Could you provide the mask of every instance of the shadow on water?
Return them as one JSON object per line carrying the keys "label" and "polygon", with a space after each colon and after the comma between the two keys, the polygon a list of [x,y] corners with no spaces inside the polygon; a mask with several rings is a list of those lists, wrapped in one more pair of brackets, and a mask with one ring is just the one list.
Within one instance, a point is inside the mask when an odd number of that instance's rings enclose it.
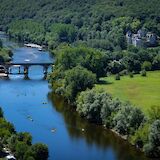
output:
{"label": "shadow on water", "polygon": [[[83,139],[85,140],[88,146],[96,146],[104,151],[106,151],[110,148],[114,149],[115,153],[116,151],[116,156],[118,160],[147,160],[149,159],[145,157],[143,153],[136,149],[127,142],[123,140],[119,137],[109,130],[105,129],[101,126],[98,126],[90,123],[80,117],[77,113],[74,108],[65,103],[63,99],[60,96],[56,95],[52,92],[48,93],[48,99],[51,101],[57,112],[61,113],[63,116],[70,138],[74,140]],[[81,130],[84,129],[84,131]]]}

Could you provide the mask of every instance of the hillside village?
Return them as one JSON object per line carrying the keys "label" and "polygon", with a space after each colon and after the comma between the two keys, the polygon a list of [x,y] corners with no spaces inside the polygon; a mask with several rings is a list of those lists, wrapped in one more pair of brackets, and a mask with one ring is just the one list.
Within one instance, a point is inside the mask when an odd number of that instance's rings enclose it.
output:
{"label": "hillside village", "polygon": [[126,39],[128,44],[131,44],[135,46],[136,47],[154,47],[158,45],[158,37],[155,33],[151,32],[149,32],[145,29],[140,29],[136,34],[129,30],[126,34]]}

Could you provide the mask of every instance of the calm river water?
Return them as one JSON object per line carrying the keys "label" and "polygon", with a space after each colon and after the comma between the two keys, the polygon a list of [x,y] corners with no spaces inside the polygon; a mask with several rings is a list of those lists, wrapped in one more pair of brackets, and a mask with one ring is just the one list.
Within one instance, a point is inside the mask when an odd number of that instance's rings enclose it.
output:
{"label": "calm river water", "polygon": [[[109,131],[105,130],[101,127],[88,123],[77,115],[73,109],[63,102],[63,100],[52,93],[48,85],[47,81],[43,80],[42,67],[31,67],[29,73],[30,80],[24,80],[23,75],[12,75],[8,80],[0,79],[0,105],[3,109],[5,116],[7,120],[13,123],[17,131],[22,132],[26,131],[31,133],[33,137],[33,143],[42,142],[48,145],[50,155],[49,160],[147,160],[144,155],[126,142],[122,140],[118,137]],[[53,58],[49,54],[48,52],[41,52],[36,49],[28,48],[24,47],[24,46],[9,40],[5,35],[1,33],[0,38],[3,39],[4,45],[5,45],[12,49],[14,54],[13,59],[14,62],[52,62]],[[28,120],[28,116],[32,117],[33,121]],[[57,129],[54,133],[50,131],[53,129]],[[86,129],[82,132],[82,128]]]}

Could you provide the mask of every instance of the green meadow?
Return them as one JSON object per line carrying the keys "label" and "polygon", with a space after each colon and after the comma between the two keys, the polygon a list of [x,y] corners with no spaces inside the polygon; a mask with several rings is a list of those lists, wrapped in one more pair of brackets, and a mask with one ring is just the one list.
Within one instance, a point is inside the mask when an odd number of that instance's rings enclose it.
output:
{"label": "green meadow", "polygon": [[134,75],[133,79],[128,76],[121,76],[121,80],[115,80],[114,76],[107,77],[103,78],[101,78],[101,84],[96,85],[97,88],[101,88],[108,92],[109,93],[114,97],[116,97],[123,101],[128,101],[140,108],[147,114],[148,111],[151,106],[156,106],[154,105],[160,106],[160,71],[155,71],[151,72],[147,72],[147,76],[145,77],[140,76],[142,75]]}

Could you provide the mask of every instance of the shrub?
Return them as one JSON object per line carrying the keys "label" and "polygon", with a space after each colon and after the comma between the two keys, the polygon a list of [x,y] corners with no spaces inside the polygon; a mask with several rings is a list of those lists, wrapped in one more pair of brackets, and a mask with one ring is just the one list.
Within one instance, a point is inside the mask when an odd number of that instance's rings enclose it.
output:
{"label": "shrub", "polygon": [[65,80],[64,85],[65,97],[69,100],[73,102],[75,99],[79,91],[80,92],[86,90],[88,88],[92,88],[96,82],[96,75],[92,73],[93,72],[87,70],[87,69],[80,66],[76,66],[78,67],[75,67],[67,71],[66,70],[66,74],[64,80]]}
{"label": "shrub", "polygon": [[17,137],[18,141],[21,141],[28,145],[32,145],[32,137],[29,133],[25,132],[21,132],[17,134]]}
{"label": "shrub", "polygon": [[33,153],[33,155],[34,159],[39,160],[47,160],[49,155],[47,146],[43,144],[39,143],[32,145],[31,150]]}
{"label": "shrub", "polygon": [[147,75],[146,70],[142,70],[141,72],[141,76],[146,77]]}
{"label": "shrub", "polygon": [[115,76],[115,80],[120,80],[120,74],[116,74]]}
{"label": "shrub", "polygon": [[9,147],[12,152],[15,152],[16,148],[15,148],[17,141],[17,135],[15,134],[11,135],[7,140],[8,147]]}
{"label": "shrub", "polygon": [[142,70],[150,71],[152,67],[152,66],[151,62],[147,61],[146,61],[142,64],[142,68],[141,66]]}
{"label": "shrub", "polygon": [[153,121],[159,119],[160,119],[160,106],[151,106],[151,107],[148,113],[149,113],[149,117],[151,121]]}
{"label": "shrub", "polygon": [[133,78],[134,76],[134,75],[131,71],[129,74],[130,78]]}
{"label": "shrub", "polygon": [[29,147],[28,146],[26,143],[22,142],[17,142],[16,146],[14,147],[16,147],[15,151],[16,149],[15,154],[18,160],[19,159],[23,159],[24,157],[25,152],[27,151]]}
{"label": "shrub", "polygon": [[119,133],[123,135],[125,135],[134,134],[135,132],[140,126],[144,121],[145,119],[144,115],[140,109],[136,108],[135,107],[130,105],[131,104],[126,104],[126,106],[121,109],[114,118],[114,120],[115,130]]}
{"label": "shrub", "polygon": [[109,97],[105,100],[104,104],[101,109],[101,116],[102,122],[105,126],[109,128],[113,128],[113,119],[116,114],[120,109],[122,105],[122,103],[117,99],[113,99],[110,97]]}
{"label": "shrub", "polygon": [[[77,104],[77,110],[79,114],[83,117],[87,118],[88,120],[93,122],[100,123],[102,122],[100,114],[101,114],[101,109],[104,104],[103,104],[108,95],[105,93],[98,93],[96,90],[92,89],[93,90],[88,90],[80,93],[79,97],[78,95]],[[109,110],[108,112],[110,112]]]}
{"label": "shrub", "polygon": [[140,148],[144,148],[143,147],[148,141],[148,137],[150,124],[146,123],[144,125],[139,127],[139,128],[135,133],[134,135],[130,137],[130,142],[134,145],[135,145]]}
{"label": "shrub", "polygon": [[149,142],[144,146],[144,150],[145,152],[148,156],[157,158],[160,157],[160,120],[155,120],[151,126],[150,132],[149,135]]}
{"label": "shrub", "polygon": [[154,147],[151,143],[147,143],[144,147],[143,149],[145,153],[148,157],[154,157],[153,150]]}

